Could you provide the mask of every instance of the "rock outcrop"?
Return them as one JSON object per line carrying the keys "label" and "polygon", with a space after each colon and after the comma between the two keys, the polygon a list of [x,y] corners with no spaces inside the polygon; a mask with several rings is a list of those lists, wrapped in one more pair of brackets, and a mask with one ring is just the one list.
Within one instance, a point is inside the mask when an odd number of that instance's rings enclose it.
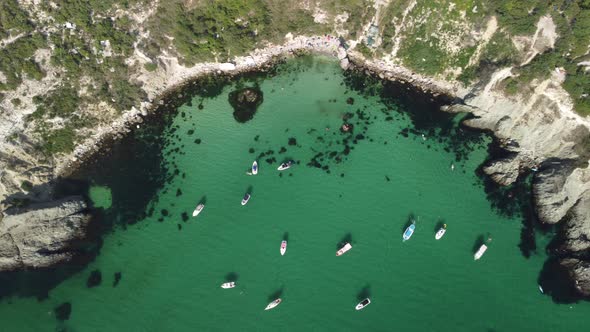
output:
{"label": "rock outcrop", "polygon": [[242,89],[230,92],[228,97],[230,105],[232,106],[234,110],[233,115],[236,120],[241,123],[247,122],[252,119],[258,107],[263,101],[263,94],[261,90],[257,88],[252,88],[248,87]]}
{"label": "rock outcrop", "polygon": [[560,264],[566,268],[569,272],[570,277],[573,281],[576,291],[583,295],[583,296],[590,297],[590,262],[578,259],[571,258],[561,260]]}
{"label": "rock outcrop", "polygon": [[69,261],[75,257],[79,251],[78,243],[87,238],[87,233],[90,217],[86,212],[87,206],[81,197],[73,196],[52,202],[32,204],[26,211],[6,210],[4,217],[0,222],[0,271],[43,268]]}

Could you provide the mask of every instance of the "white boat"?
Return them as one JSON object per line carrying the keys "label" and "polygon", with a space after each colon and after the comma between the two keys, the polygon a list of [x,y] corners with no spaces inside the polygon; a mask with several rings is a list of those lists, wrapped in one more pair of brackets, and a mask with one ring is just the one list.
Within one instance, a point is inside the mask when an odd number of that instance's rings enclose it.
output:
{"label": "white boat", "polygon": [[265,310],[269,310],[274,308],[279,305],[282,301],[280,298],[277,299],[271,302],[266,306]]}
{"label": "white boat", "polygon": [[408,227],[407,228],[403,234],[403,240],[404,242],[410,239],[413,234],[415,230],[415,224],[413,221],[412,224]]}
{"label": "white boat", "polygon": [[246,205],[248,202],[251,196],[250,194],[246,193],[241,202],[241,205]]}
{"label": "white boat", "polygon": [[446,232],[446,224],[445,224],[436,232],[435,237],[435,239],[438,240],[442,238]]}
{"label": "white boat", "polygon": [[352,249],[352,247],[350,243],[345,243],[345,245],[340,249],[336,252],[336,256],[340,256],[342,255],[351,249]]}
{"label": "white boat", "polygon": [[198,204],[192,214],[193,217],[195,217],[204,209],[205,205],[203,204]]}
{"label": "white boat", "polygon": [[287,249],[287,241],[283,240],[280,247],[280,251],[281,255],[284,255]]}
{"label": "white boat", "polygon": [[361,310],[370,304],[371,302],[369,298],[367,298],[363,300],[356,305],[355,310]]}
{"label": "white boat", "polygon": [[280,171],[282,171],[287,169],[291,167],[293,163],[293,161],[291,160],[288,161],[283,163],[278,167],[279,172]]}
{"label": "white boat", "polygon": [[544,291],[541,285],[538,285],[539,290],[543,295],[544,293]]}
{"label": "white boat", "polygon": [[235,286],[235,282],[226,282],[221,285],[221,288],[227,289],[234,288]]}
{"label": "white boat", "polygon": [[252,170],[251,174],[254,175],[256,175],[258,172],[258,165],[257,161],[254,161],[252,165],[251,171]]}
{"label": "white boat", "polygon": [[483,255],[487,249],[488,247],[484,244],[483,243],[474,255],[474,260],[479,260]]}

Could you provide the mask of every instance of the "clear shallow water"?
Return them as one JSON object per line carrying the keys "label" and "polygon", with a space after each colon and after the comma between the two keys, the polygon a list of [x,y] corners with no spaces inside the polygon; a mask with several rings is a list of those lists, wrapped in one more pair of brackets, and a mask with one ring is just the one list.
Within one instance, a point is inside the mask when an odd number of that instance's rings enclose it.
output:
{"label": "clear shallow water", "polygon": [[[393,104],[387,111],[378,97],[365,97],[347,88],[336,63],[319,58],[290,61],[274,78],[258,81],[265,98],[253,120],[241,125],[234,120],[226,95],[236,87],[228,85],[218,97],[205,99],[196,96],[191,104],[182,106],[172,125],[162,133],[170,140],[164,151],[171,181],[154,196],[144,219],[106,236],[99,256],[86,269],[61,283],[44,301],[28,298],[5,298],[0,303],[1,325],[11,331],[48,331],[58,329],[73,331],[312,331],[351,330],[392,331],[568,331],[584,327],[589,309],[588,304],[558,305],[539,293],[536,279],[546,257],[542,252],[525,260],[519,249],[521,219],[503,217],[492,209],[475,170],[485,159],[489,138],[477,137],[463,146],[452,145],[462,133],[459,127],[424,131],[425,141],[420,134],[399,134],[405,128],[413,128],[409,115]],[[348,155],[342,154],[344,137],[338,130],[345,112],[353,112],[354,136],[362,134],[355,145],[351,138],[346,145],[353,148]],[[480,261],[473,262],[474,245],[480,236],[492,236],[489,250]],[[402,244],[402,232],[411,213],[418,217],[416,232],[410,240]],[[102,206],[110,207],[111,191],[96,186],[90,196]],[[57,322],[53,309],[64,302],[71,302],[72,310],[69,320]],[[354,248],[343,257],[334,257],[339,242],[350,236]],[[204,196],[206,209],[196,219],[182,220]],[[86,288],[87,279],[93,269],[102,271],[102,282],[98,287]],[[261,152],[275,151],[258,159],[261,168],[257,176],[245,175],[250,165]],[[435,225],[442,219],[449,225],[444,239],[434,241]],[[284,157],[301,162],[282,174],[275,169]],[[360,297],[369,294],[373,303],[360,313],[353,310]],[[279,293],[284,302],[273,311],[264,312],[265,305]],[[239,286],[227,291],[218,287],[231,275]],[[315,159],[328,169],[305,166],[318,152],[324,155]],[[278,254],[282,238],[289,238],[286,256]],[[246,207],[239,204],[247,189],[253,196]],[[537,246],[542,249],[549,240],[539,234]],[[114,273],[121,272],[122,278],[114,288]],[[117,206],[117,191],[112,189],[112,206]],[[456,148],[466,159],[456,162]],[[449,119],[445,125],[457,124],[459,119]],[[142,183],[138,181],[134,190],[142,191]],[[289,145],[289,138],[295,138],[297,144]],[[353,106],[345,101],[354,97]]]}

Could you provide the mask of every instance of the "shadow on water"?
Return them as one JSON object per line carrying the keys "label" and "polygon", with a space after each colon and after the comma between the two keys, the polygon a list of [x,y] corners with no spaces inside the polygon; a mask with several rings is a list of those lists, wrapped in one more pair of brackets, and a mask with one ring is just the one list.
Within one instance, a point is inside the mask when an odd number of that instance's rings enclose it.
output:
{"label": "shadow on water", "polygon": [[413,212],[409,214],[407,219],[405,223],[403,224],[401,229],[401,233],[404,233],[407,228],[412,224],[415,223],[416,219],[415,215]]}
{"label": "shadow on water", "polygon": [[246,190],[245,194],[249,194],[252,195],[253,191],[253,186],[251,185],[249,185]]}
{"label": "shadow on water", "polygon": [[435,224],[434,231],[435,233],[440,229],[446,224],[445,219],[439,217],[437,220],[437,222]]}
{"label": "shadow on water", "polygon": [[283,234],[282,240],[285,241],[289,241],[289,234],[290,233],[286,232]]}
{"label": "shadow on water", "polygon": [[236,282],[238,281],[239,275],[235,272],[229,272],[225,277],[226,282]]}
{"label": "shadow on water", "polygon": [[348,233],[346,233],[344,237],[337,243],[336,248],[338,250],[343,247],[345,243],[351,243],[352,245],[352,236],[350,232]]}
{"label": "shadow on water", "polygon": [[198,202],[198,204],[206,204],[207,202],[207,196],[205,195],[203,195],[201,199]]}
{"label": "shadow on water", "polygon": [[506,158],[510,158],[513,154],[501,148],[497,140],[494,140],[488,149],[488,160],[477,169],[476,173],[483,183],[485,193],[490,204],[495,212],[500,215],[509,218],[521,218],[522,226],[520,234],[520,241],[518,246],[524,258],[528,258],[532,255],[537,253],[537,248],[535,236],[535,230],[540,230],[543,234],[552,229],[550,226],[540,223],[535,212],[532,190],[532,182],[534,178],[534,173],[528,172],[522,173],[513,184],[506,186],[502,186],[496,183],[482,171],[486,164],[491,160]]}
{"label": "shadow on water", "polygon": [[551,296],[552,300],[557,303],[574,303],[580,301],[580,294],[576,291],[574,282],[571,281],[571,278],[567,269],[559,263],[559,257],[552,256],[545,262],[538,278],[538,284],[543,288],[544,294]]}
{"label": "shadow on water", "polygon": [[366,284],[360,291],[356,296],[357,301],[360,301],[366,298],[370,298],[371,296],[370,285],[368,284]]}
{"label": "shadow on water", "polygon": [[278,298],[282,297],[282,296],[284,292],[284,286],[281,286],[281,288],[277,290],[268,296],[268,298],[267,298],[269,302],[272,301],[276,300]]}
{"label": "shadow on water", "polygon": [[481,246],[482,245],[486,243],[486,239],[485,235],[481,234],[476,238],[472,248],[472,253],[475,254]]}

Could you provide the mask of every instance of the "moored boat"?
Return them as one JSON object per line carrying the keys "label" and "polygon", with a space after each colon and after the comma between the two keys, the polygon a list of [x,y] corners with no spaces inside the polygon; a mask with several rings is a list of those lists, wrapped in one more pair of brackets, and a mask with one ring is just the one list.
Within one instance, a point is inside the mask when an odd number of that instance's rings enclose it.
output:
{"label": "moored boat", "polygon": [[269,310],[274,308],[279,305],[282,301],[283,300],[279,298],[271,302],[266,306],[265,310]]}
{"label": "moored boat", "polygon": [[415,230],[415,224],[413,221],[412,224],[409,226],[407,228],[404,232],[403,235],[403,241],[406,241],[410,239],[413,234]]}
{"label": "moored boat", "polygon": [[435,237],[435,239],[438,240],[442,238],[446,232],[446,224],[445,224],[436,232]]}
{"label": "moored boat", "polygon": [[352,248],[351,244],[347,242],[343,247],[336,252],[336,256],[340,256],[347,252],[348,251]]}
{"label": "moored boat", "polygon": [[287,241],[283,240],[281,244],[280,251],[281,255],[284,255],[287,249]]}
{"label": "moored boat", "polygon": [[246,205],[250,199],[251,195],[247,193],[246,193],[241,202],[241,205]]}
{"label": "moored boat", "polygon": [[254,161],[252,165],[251,171],[252,170],[251,174],[254,175],[256,175],[258,172],[258,165],[257,161]]}
{"label": "moored boat", "polygon": [[291,167],[293,163],[293,160],[289,160],[289,161],[282,163],[281,164],[278,168],[279,171],[285,170]]}
{"label": "moored boat", "polygon": [[483,255],[486,251],[488,247],[484,244],[483,243],[474,255],[474,260],[479,260]]}
{"label": "moored boat", "polygon": [[192,214],[193,217],[195,217],[204,209],[205,205],[201,203],[202,204],[198,204]]}
{"label": "moored boat", "polygon": [[221,285],[221,288],[227,289],[234,288],[235,286],[235,282],[226,282]]}
{"label": "moored boat", "polygon": [[355,310],[361,310],[370,304],[371,302],[369,298],[367,298],[363,300],[356,305]]}

